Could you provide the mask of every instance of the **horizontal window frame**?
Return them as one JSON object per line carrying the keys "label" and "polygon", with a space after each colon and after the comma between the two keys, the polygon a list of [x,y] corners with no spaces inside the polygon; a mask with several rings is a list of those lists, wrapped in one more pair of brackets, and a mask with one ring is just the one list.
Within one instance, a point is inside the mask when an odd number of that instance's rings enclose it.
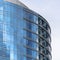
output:
{"label": "horizontal window frame", "polygon": [[46,41],[49,45],[51,48],[51,46],[48,40],[42,36],[34,32],[29,29],[25,28],[22,29],[25,30],[34,34],[40,37]]}
{"label": "horizontal window frame", "polygon": [[47,31],[43,26],[36,23],[27,18],[23,17],[23,20],[25,20],[30,22],[36,25],[41,27],[44,31],[46,31],[50,38],[50,43],[51,41],[51,37],[49,31],[48,33],[48,29]]}

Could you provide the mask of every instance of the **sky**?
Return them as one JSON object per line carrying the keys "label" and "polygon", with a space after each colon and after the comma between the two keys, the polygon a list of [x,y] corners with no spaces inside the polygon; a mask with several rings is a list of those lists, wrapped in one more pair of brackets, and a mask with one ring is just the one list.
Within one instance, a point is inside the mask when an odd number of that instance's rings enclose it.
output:
{"label": "sky", "polygon": [[60,24],[60,0],[19,0],[22,2],[26,5],[32,10],[38,13],[44,17],[49,23],[51,28],[51,32],[52,44],[51,42],[52,48],[52,60],[60,60],[60,39],[59,41],[60,37],[60,26],[59,28]]}

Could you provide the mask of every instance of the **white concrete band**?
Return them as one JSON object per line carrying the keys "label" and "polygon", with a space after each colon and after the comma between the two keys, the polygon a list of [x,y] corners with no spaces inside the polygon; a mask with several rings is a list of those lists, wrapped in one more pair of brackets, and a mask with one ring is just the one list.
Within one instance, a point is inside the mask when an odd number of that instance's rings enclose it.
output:
{"label": "white concrete band", "polygon": [[28,8],[28,7],[23,4],[23,3],[18,0],[3,0],[6,1],[19,5],[23,7]]}

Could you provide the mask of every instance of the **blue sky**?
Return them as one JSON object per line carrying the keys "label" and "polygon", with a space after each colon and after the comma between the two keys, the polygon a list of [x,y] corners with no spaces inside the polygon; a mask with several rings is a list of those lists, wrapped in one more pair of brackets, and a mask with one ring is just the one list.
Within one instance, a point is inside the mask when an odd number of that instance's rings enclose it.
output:
{"label": "blue sky", "polygon": [[49,23],[50,24],[52,33],[51,32],[52,42],[52,60],[60,60],[60,39],[59,41],[60,37],[60,26],[59,28],[60,24],[60,0],[19,0],[22,2],[26,5],[31,9],[35,11],[41,15],[46,18]]}

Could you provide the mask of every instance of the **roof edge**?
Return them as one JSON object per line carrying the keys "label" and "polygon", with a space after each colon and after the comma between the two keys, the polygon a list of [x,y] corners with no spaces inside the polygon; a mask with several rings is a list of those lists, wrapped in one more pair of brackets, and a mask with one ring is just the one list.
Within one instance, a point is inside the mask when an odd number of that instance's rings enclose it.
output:
{"label": "roof edge", "polygon": [[21,2],[22,1],[16,0],[3,0],[9,2],[16,4],[25,8],[29,8]]}

